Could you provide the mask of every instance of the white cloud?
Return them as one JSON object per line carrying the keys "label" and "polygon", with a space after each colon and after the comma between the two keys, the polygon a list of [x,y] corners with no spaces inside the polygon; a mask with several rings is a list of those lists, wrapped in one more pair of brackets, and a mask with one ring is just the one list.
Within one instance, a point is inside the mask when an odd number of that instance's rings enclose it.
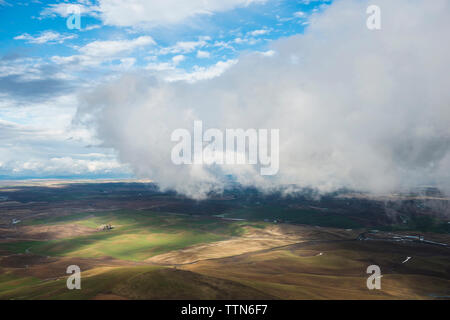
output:
{"label": "white cloud", "polygon": [[[446,41],[450,27],[450,3],[446,0],[396,0],[378,0],[377,4],[383,9],[383,29],[376,32],[367,30],[364,17],[369,1],[348,0],[334,2],[324,12],[314,15],[306,34],[293,36],[273,43],[274,55],[252,54],[241,56],[238,63],[219,75],[213,70],[198,68],[199,75],[178,77],[191,82],[177,81],[168,83],[145,75],[129,75],[115,82],[105,85],[84,96],[79,108],[79,116],[90,116],[101,140],[118,152],[122,162],[130,164],[137,175],[155,180],[164,188],[171,188],[194,197],[202,197],[210,190],[221,190],[225,174],[234,174],[239,182],[264,189],[287,184],[314,187],[326,192],[343,187],[376,192],[388,192],[432,183],[450,192],[450,71],[450,44]],[[172,131],[178,128],[192,129],[194,120],[201,120],[209,128],[253,128],[280,129],[280,173],[276,176],[264,180],[255,167],[173,166],[170,155],[174,143],[169,142]]]}
{"label": "white cloud", "polygon": [[183,55],[177,55],[173,57],[172,58],[172,62],[176,65],[177,65],[181,62],[185,60],[185,56]]}
{"label": "white cloud", "polygon": [[295,12],[293,15],[298,18],[304,18],[306,15],[306,13],[302,11],[297,11],[299,12]]}
{"label": "white cloud", "polygon": [[137,48],[155,44],[155,41],[149,36],[141,36],[135,39],[127,40],[94,41],[80,48],[79,47],[79,52],[85,55],[93,57],[104,57],[115,56],[121,54],[125,52],[129,52]]}
{"label": "white cloud", "polygon": [[[0,146],[0,157],[2,164],[0,168],[0,175],[12,177],[33,177],[83,175],[122,175],[130,172],[128,167],[118,163],[116,156],[111,150],[95,147],[99,142],[94,136],[92,130],[81,126],[73,126],[72,122],[76,109],[77,101],[75,93],[42,102],[36,103],[29,102],[23,106],[12,100],[0,100],[0,138],[2,142]],[[85,148],[88,144],[91,148]]]}
{"label": "white cloud", "polygon": [[196,57],[201,59],[205,58],[209,58],[210,57],[210,53],[206,51],[203,51],[199,50],[198,52],[197,50],[197,54]]}
{"label": "white cloud", "polygon": [[101,28],[103,26],[99,25],[89,25],[82,29],[82,31],[89,31]]}
{"label": "white cloud", "polygon": [[175,70],[175,65],[174,67],[173,63],[163,62],[156,63],[152,62],[153,63],[149,63],[146,67],[147,70],[160,72],[163,71]]}
{"label": "white cloud", "polygon": [[135,50],[156,44],[152,37],[148,36],[141,36],[134,39],[116,40],[103,41],[99,40],[91,42],[81,47],[77,48],[80,54],[69,56],[54,56],[51,58],[54,63],[70,65],[77,67],[83,67],[99,65],[103,63],[118,59],[122,63],[122,67],[127,65],[122,62],[126,62],[130,67],[137,61],[132,57],[126,56]]}
{"label": "white cloud", "polygon": [[167,47],[160,49],[159,54],[163,55],[168,54],[189,53],[194,51],[199,48],[205,47],[210,39],[209,37],[198,37],[200,38],[196,41],[180,41],[175,44],[175,45]]}
{"label": "white cloud", "polygon": [[121,65],[119,66],[123,69],[128,69],[132,67],[136,63],[136,59],[131,57],[130,58],[126,58],[120,59]]}
{"label": "white cloud", "polygon": [[255,37],[257,36],[264,35],[270,32],[270,30],[266,29],[258,29],[260,30],[255,30],[248,33],[248,35]]}
{"label": "white cloud", "polygon": [[234,51],[235,51],[235,48],[232,46],[231,46],[229,42],[221,41],[215,41],[213,45],[214,47],[218,47],[222,49],[228,49]]}
{"label": "white cloud", "polygon": [[46,32],[42,32],[39,36],[34,37],[26,33],[18,36],[14,37],[15,40],[24,40],[30,43],[36,44],[55,43],[62,43],[66,40],[77,38],[77,34],[63,35],[54,31],[44,31]]}
{"label": "white cloud", "polygon": [[36,176],[40,177],[55,176],[91,175],[122,174],[129,172],[127,167],[119,163],[114,159],[110,159],[104,155],[103,159],[97,160],[75,159],[67,156],[65,157],[57,157],[49,159],[36,158],[25,161],[21,160],[12,161],[3,164],[0,169],[0,173],[18,177],[23,176]]}
{"label": "white cloud", "polygon": [[330,0],[301,0],[299,1],[301,4],[308,5],[313,2],[328,3],[332,1]]}
{"label": "white cloud", "polygon": [[[267,0],[191,0],[187,1],[171,0],[98,0],[98,4],[93,4],[89,2],[80,0],[75,4],[81,9],[81,14],[94,16],[100,18],[105,25],[120,26],[152,26],[174,24],[182,22],[187,19],[203,15],[210,15],[219,12],[227,11],[239,7],[244,7],[256,3],[263,3]],[[69,9],[73,4],[66,3],[50,4],[40,15],[46,16],[59,15],[65,17],[72,13]]]}
{"label": "white cloud", "polygon": [[267,50],[269,51],[261,52],[259,53],[263,55],[263,56],[270,57],[274,56],[277,53],[273,50]]}
{"label": "white cloud", "polygon": [[159,25],[166,24],[179,23],[186,19],[200,15],[211,14],[230,10],[239,7],[247,6],[253,3],[261,3],[266,1],[264,0],[192,0],[188,1],[168,0],[163,1],[157,0],[99,0],[99,9],[101,13],[101,17],[105,24],[109,25],[124,26],[133,26],[141,24]]}
{"label": "white cloud", "polygon": [[70,3],[66,3],[50,4],[41,12],[41,16],[46,17],[50,16],[51,17],[56,16],[67,17],[75,13],[74,9],[82,15],[87,16],[91,16],[98,17],[99,12],[99,8],[93,5],[89,2],[84,4],[81,0],[76,3],[74,2]]}
{"label": "white cloud", "polygon": [[220,61],[213,65],[208,67],[204,67],[194,66],[193,71],[189,72],[176,72],[175,74],[169,75],[164,78],[168,81],[181,81],[181,80],[189,82],[194,82],[202,80],[206,80],[215,78],[219,76],[232,66],[236,64],[237,60],[230,59],[232,60]]}
{"label": "white cloud", "polygon": [[212,79],[219,76],[232,66],[237,63],[237,60],[232,60],[220,61],[215,64],[208,67],[204,67],[194,66],[191,71],[187,71],[183,69],[177,68],[177,64],[184,59],[184,55],[183,58],[175,56],[175,61],[167,62],[152,62],[148,64],[145,68],[146,70],[156,72],[156,76],[159,78],[169,82],[184,81],[191,83],[202,80]]}

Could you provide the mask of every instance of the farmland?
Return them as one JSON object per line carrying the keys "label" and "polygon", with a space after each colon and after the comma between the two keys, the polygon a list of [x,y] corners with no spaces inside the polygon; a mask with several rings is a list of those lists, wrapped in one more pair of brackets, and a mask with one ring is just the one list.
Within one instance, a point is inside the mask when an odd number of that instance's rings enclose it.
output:
{"label": "farmland", "polygon": [[[250,191],[236,191],[201,202],[196,202],[154,189],[150,183],[112,183],[92,184],[66,184],[6,186],[1,189],[0,238],[0,299],[444,299],[449,296],[450,276],[449,233],[442,227],[446,221],[438,214],[431,214],[426,230],[421,230],[412,222],[420,220],[420,212],[413,212],[409,203],[399,206],[399,215],[410,222],[401,224],[379,212],[380,203],[372,199],[354,200],[331,198],[322,200],[300,199],[284,199],[254,194]],[[383,273],[382,290],[367,290],[368,265],[379,265]],[[66,268],[71,265],[78,265],[82,272],[82,290],[68,290]],[[395,241],[394,229],[406,239],[419,235],[432,242],[408,241]],[[361,236],[370,231],[378,236],[370,240]]]}

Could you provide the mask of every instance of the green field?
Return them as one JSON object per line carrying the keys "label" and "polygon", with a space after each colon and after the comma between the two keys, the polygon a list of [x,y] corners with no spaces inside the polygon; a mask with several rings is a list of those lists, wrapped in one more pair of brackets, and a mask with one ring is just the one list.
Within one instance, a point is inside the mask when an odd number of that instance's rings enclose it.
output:
{"label": "green field", "polygon": [[[188,215],[139,210],[120,210],[82,213],[31,219],[17,229],[22,237],[0,242],[0,299],[337,299],[429,299],[448,295],[448,248],[413,243],[401,244],[385,242],[370,242],[354,240],[362,230],[347,230],[331,228],[316,228],[315,225],[330,225],[334,227],[354,227],[358,224],[342,215],[316,211],[298,213],[298,209],[280,209],[268,206],[239,209],[227,212],[222,216],[249,219],[237,221],[224,220],[218,217]],[[372,264],[380,265],[383,270],[383,292],[369,292],[365,284],[367,276],[365,269]],[[80,266],[82,273],[81,290],[68,290],[66,286],[67,266],[74,264]],[[314,225],[312,227],[261,221],[274,219]],[[176,257],[172,262],[159,262],[157,255]],[[30,230],[42,235],[30,242]],[[102,230],[105,224],[112,224],[113,230]],[[401,263],[409,256],[414,258],[406,264]],[[238,252],[242,248],[247,248],[246,252]]]}
{"label": "green field", "polygon": [[[83,272],[82,290],[67,290],[65,268],[73,261],[78,264],[79,258],[114,258],[127,263],[143,261],[153,256],[199,244],[203,244],[237,237],[245,233],[244,227],[249,226],[264,228],[264,223],[252,223],[241,221],[225,221],[216,218],[157,213],[149,211],[125,210],[75,214],[66,216],[35,219],[27,222],[25,227],[54,226],[72,228],[75,224],[92,229],[92,233],[86,235],[63,239],[40,241],[14,241],[0,244],[0,250],[19,255],[14,258],[54,257],[59,264],[55,267],[47,264],[38,265],[34,264],[30,275],[23,269],[0,268],[0,299],[91,299],[101,295],[115,296],[132,299],[207,299],[211,298],[224,299],[238,297],[244,299],[252,297],[269,299],[273,297],[241,284],[226,280],[161,266],[144,265],[140,266],[104,266],[93,264]],[[109,223],[115,228],[104,231],[101,226]],[[63,258],[72,260],[57,260]]]}
{"label": "green field", "polygon": [[118,211],[89,214],[85,213],[55,218],[39,219],[29,222],[28,225],[65,225],[76,224],[95,229],[105,224],[110,224],[114,226],[114,230],[100,231],[86,235],[72,238],[44,241],[23,241],[0,244],[0,248],[17,253],[24,253],[27,248],[29,253],[50,256],[65,256],[90,258],[111,257],[124,260],[141,261],[162,253],[180,249],[197,244],[224,240],[231,237],[241,235],[244,231],[242,227],[249,223],[239,222],[226,222],[211,218],[200,218],[170,214],[165,214],[143,211],[120,210]]}

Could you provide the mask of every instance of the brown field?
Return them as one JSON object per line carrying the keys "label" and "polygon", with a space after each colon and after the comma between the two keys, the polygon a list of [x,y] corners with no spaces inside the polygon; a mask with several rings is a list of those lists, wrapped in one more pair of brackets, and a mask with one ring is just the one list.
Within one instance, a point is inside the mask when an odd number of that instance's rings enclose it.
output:
{"label": "brown field", "polygon": [[284,224],[268,226],[264,229],[246,228],[246,233],[239,238],[194,246],[181,250],[172,251],[168,253],[156,256],[146,260],[147,262],[164,265],[177,265],[190,264],[204,260],[217,259],[233,256],[237,256],[246,253],[256,252],[274,248],[278,248],[307,241],[320,240],[325,240],[354,239],[357,235],[357,231],[339,231],[328,228],[321,228],[319,232],[317,228],[313,228]]}
{"label": "brown field", "polygon": [[[430,248],[426,246],[395,245],[372,242],[341,241],[337,242],[303,243],[230,257],[216,260],[201,261],[197,263],[184,266],[183,269],[230,280],[237,281],[283,299],[429,299],[434,296],[446,296],[450,287],[450,260],[447,249]],[[366,286],[367,275],[364,270],[371,264],[378,264],[382,271],[382,290],[369,291]],[[414,257],[407,265],[401,263],[407,255]]]}
{"label": "brown field", "polygon": [[[105,257],[101,258],[49,257],[26,253],[5,255],[4,250],[0,259],[0,270],[15,277],[40,279],[40,286],[54,286],[59,282],[61,287],[51,296],[43,289],[35,298],[65,297],[63,287],[66,276],[65,270],[68,265],[76,264],[84,271],[84,281],[103,282],[116,277],[120,278],[113,287],[106,286],[85,294],[79,298],[116,300],[129,299],[302,299],[429,299],[448,296],[450,265],[450,259],[447,248],[412,243],[408,244],[353,240],[358,231],[348,231],[336,229],[286,225],[273,225],[263,229],[246,227],[246,233],[242,236],[227,240],[193,246],[159,255],[141,262],[133,262]],[[365,269],[372,264],[378,264],[383,272],[382,290],[367,290]],[[63,229],[59,226],[54,237],[60,237]],[[413,256],[412,260],[405,264],[401,263],[408,256]],[[151,284],[156,278],[163,284]],[[38,227],[42,232],[47,233],[45,227]],[[146,271],[139,277],[140,268]],[[29,231],[28,227],[17,229]],[[163,269],[153,270],[153,266]],[[158,286],[168,286],[163,290]],[[183,289],[179,292],[180,282]],[[71,299],[77,296],[66,296]],[[172,281],[180,281],[177,285]],[[3,298],[12,297],[7,294]]]}
{"label": "brown field", "polygon": [[[288,210],[305,210],[305,215],[312,219],[311,225],[273,222],[279,213],[277,205],[271,206],[266,219],[258,219],[252,216],[246,220],[233,221],[216,214],[227,205],[234,209],[236,196],[232,195],[214,198],[215,203],[208,203],[203,206],[175,196],[156,193],[136,185],[134,193],[130,193],[129,186],[120,184],[110,190],[107,185],[81,185],[68,190],[62,181],[30,181],[0,189],[3,199],[0,203],[0,299],[87,299],[110,300],[137,299],[450,299],[450,246],[450,234],[444,232],[394,231],[371,231],[372,215],[377,223],[388,220],[381,214],[377,214],[378,207],[370,208],[370,213],[362,210],[364,202],[355,202],[355,220],[363,224],[352,229],[328,227],[329,221],[322,218],[331,211],[320,204],[293,203]],[[78,265],[82,271],[82,290],[68,290],[66,286],[66,268],[71,265]],[[365,272],[369,265],[379,265],[382,273],[381,290],[369,290],[365,284],[369,275]],[[347,203],[330,203],[331,207],[340,205],[330,217],[337,224],[345,223]],[[398,236],[422,236],[441,245],[415,241],[393,241]],[[249,205],[236,207],[244,216]],[[108,231],[101,229],[104,224],[112,224],[114,228]],[[369,234],[371,239],[362,241],[361,234]],[[20,223],[13,223],[14,219],[21,219]],[[146,197],[141,196],[141,192],[148,192]],[[207,214],[218,207],[218,212]]]}
{"label": "brown field", "polygon": [[15,240],[48,240],[69,238],[91,234],[97,231],[91,228],[75,224],[65,224],[63,225],[46,225],[26,226],[22,226],[11,229],[0,229],[1,236],[0,237],[0,241],[3,239],[7,239],[8,241]]}

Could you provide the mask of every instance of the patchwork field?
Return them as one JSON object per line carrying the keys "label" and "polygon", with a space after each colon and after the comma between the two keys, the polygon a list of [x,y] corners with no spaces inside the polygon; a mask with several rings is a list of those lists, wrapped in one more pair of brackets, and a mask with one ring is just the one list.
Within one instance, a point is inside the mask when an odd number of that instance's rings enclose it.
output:
{"label": "patchwork field", "polygon": [[[312,212],[301,219],[312,219],[320,225],[285,223],[292,208],[270,215],[276,208],[260,212],[253,208],[246,213],[244,208],[228,209],[208,215],[166,211],[160,209],[161,195],[157,195],[155,203],[146,208],[79,209],[71,208],[61,211],[55,209],[64,206],[57,201],[44,204],[52,209],[40,211],[34,208],[35,203],[4,206],[0,216],[17,216],[22,220],[0,225],[0,299],[450,299],[450,291],[450,237],[448,233],[425,232],[403,230],[395,234],[390,231],[370,231],[351,222],[346,225],[345,218],[325,221],[322,213],[316,218]],[[68,290],[66,286],[67,275],[66,270],[69,265],[78,265],[82,272],[82,290]],[[366,272],[368,265],[379,265],[382,272],[382,290],[367,290],[366,281],[369,276]],[[430,242],[407,240],[420,235]],[[335,223],[339,228],[328,225]]]}
{"label": "patchwork field", "polygon": [[[430,250],[430,248],[404,245],[398,245],[392,249],[391,244],[385,245],[377,243],[364,243],[352,241],[343,241],[339,242],[309,242],[233,257],[210,261],[203,261],[184,268],[199,273],[239,282],[282,299],[425,299],[448,296],[448,291],[450,287],[449,272],[449,265],[450,261],[446,250]],[[366,284],[367,275],[366,270],[368,266],[374,264],[380,266],[382,273],[382,290],[368,290]],[[402,264],[406,256],[414,257],[408,264]]]}
{"label": "patchwork field", "polygon": [[[0,244],[0,248],[16,253],[31,253],[41,255],[62,256],[88,258],[110,257],[124,260],[137,261],[142,261],[156,255],[201,243],[214,242],[227,239],[245,232],[244,226],[247,223],[225,223],[213,218],[199,218],[149,212],[133,211],[116,211],[91,214],[76,214],[60,218],[40,219],[29,222],[27,226],[17,228],[9,233],[9,238],[15,240]],[[102,230],[102,225],[111,224],[112,230]],[[66,230],[67,237],[61,239],[60,230]]]}

